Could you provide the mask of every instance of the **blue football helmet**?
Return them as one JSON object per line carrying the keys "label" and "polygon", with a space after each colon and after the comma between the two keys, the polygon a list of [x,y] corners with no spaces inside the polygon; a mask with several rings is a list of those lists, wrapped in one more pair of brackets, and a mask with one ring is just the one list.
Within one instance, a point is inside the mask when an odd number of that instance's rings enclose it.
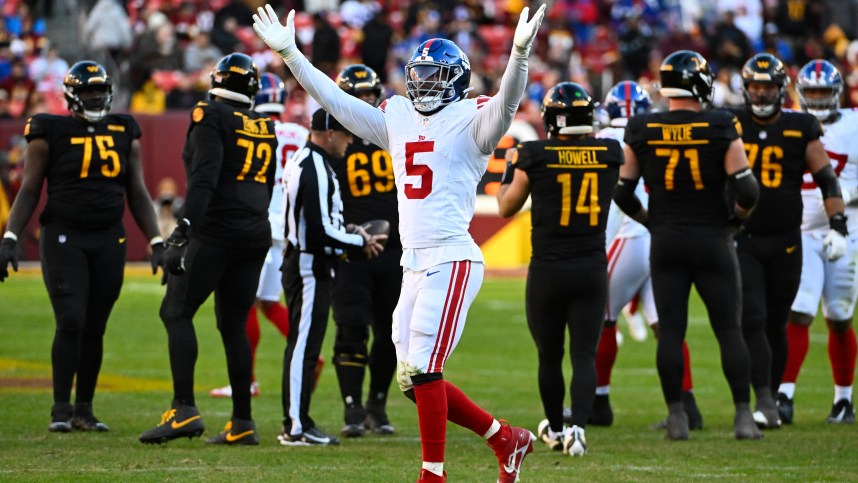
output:
{"label": "blue football helmet", "polygon": [[[836,67],[828,61],[820,59],[815,59],[803,66],[798,73],[796,85],[800,105],[803,110],[814,115],[823,122],[836,115],[840,107],[840,97],[844,84],[842,76]],[[825,98],[807,98],[807,90],[828,92]]]}
{"label": "blue football helmet", "polygon": [[418,47],[405,67],[406,83],[406,92],[408,97],[413,103],[416,110],[425,114],[430,114],[435,112],[448,104],[464,99],[470,90],[470,80],[471,72],[470,63],[465,53],[453,42],[445,39],[436,38],[425,41]]}
{"label": "blue football helmet", "polygon": [[610,118],[610,125],[620,127],[625,125],[628,119],[636,115],[649,112],[652,106],[652,102],[648,93],[637,83],[633,81],[623,81],[613,86],[605,98],[605,108]]}
{"label": "blue football helmet", "polygon": [[284,82],[276,75],[271,73],[264,73],[260,75],[260,87],[254,98],[254,110],[258,112],[279,114],[284,112],[285,108],[284,104],[287,96],[287,93]]}

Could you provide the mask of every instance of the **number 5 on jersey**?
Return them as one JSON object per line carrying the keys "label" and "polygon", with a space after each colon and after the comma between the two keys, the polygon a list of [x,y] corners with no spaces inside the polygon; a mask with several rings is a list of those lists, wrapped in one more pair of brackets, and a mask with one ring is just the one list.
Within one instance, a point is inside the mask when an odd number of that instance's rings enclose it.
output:
{"label": "number 5 on jersey", "polygon": [[429,166],[421,164],[415,164],[414,158],[416,153],[425,153],[434,151],[434,141],[417,141],[405,143],[406,162],[405,166],[407,176],[420,176],[420,187],[416,188],[414,184],[408,182],[404,186],[404,194],[409,199],[424,199],[432,192],[433,172]]}

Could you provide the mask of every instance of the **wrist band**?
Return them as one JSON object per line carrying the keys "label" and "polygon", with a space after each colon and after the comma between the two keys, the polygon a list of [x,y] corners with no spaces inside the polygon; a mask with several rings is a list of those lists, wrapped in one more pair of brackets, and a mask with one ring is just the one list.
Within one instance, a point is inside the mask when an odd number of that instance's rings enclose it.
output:
{"label": "wrist band", "polygon": [[6,231],[3,236],[3,238],[8,238],[14,241],[17,241],[18,237],[14,233],[10,231]]}
{"label": "wrist band", "polygon": [[155,236],[149,241],[150,245],[151,246],[152,246],[158,243],[163,243],[164,241],[162,237],[160,236]]}

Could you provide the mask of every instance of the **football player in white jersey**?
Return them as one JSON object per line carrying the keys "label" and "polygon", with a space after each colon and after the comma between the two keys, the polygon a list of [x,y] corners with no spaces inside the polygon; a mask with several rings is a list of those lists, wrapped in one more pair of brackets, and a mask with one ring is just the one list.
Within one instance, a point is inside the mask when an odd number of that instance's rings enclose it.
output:
{"label": "football player in white jersey", "polygon": [[802,248],[803,254],[801,281],[787,327],[788,350],[787,363],[778,393],[778,406],[782,422],[791,424],[793,417],[793,401],[797,377],[808,350],[809,328],[817,312],[821,297],[824,316],[829,329],[828,348],[835,386],[832,411],[828,418],[829,423],[852,423],[855,418],[852,400],[852,387],[856,363],[856,338],[852,323],[858,290],[858,172],[858,111],[840,108],[840,97],[843,87],[843,79],[835,66],[824,60],[816,59],[803,66],[797,77],[797,90],[802,110],[815,115],[823,123],[824,133],[821,141],[839,178],[843,199],[846,204],[847,225],[849,234],[846,255],[835,260],[832,251],[825,248],[829,224],[820,191],[807,173],[803,190]]}
{"label": "football player in white jersey", "polygon": [[[260,336],[260,332],[257,307],[285,338],[289,333],[289,312],[280,301],[282,289],[280,268],[283,260],[285,211],[283,169],[288,159],[303,147],[310,132],[304,127],[295,123],[283,122],[279,119],[285,109],[284,105],[287,95],[284,83],[279,77],[271,73],[263,73],[260,77],[260,88],[254,99],[254,110],[267,115],[274,121],[277,140],[275,182],[269,207],[269,219],[272,235],[272,245],[269,250],[262,268],[256,295],[256,304],[249,312],[246,329],[250,343],[254,372],[252,372],[251,394],[256,397],[259,393],[259,385],[255,376],[255,358]],[[210,390],[210,397],[232,398],[231,385]]]}
{"label": "football player in white jersey", "polygon": [[[658,337],[658,317],[653,296],[649,265],[650,235],[648,229],[619,211],[620,225],[607,248],[609,285],[608,298],[605,313],[605,322],[597,353],[597,387],[589,424],[600,426],[610,426],[613,421],[613,414],[609,399],[611,373],[618,351],[616,321],[625,307],[638,296],[643,309],[645,319]],[[628,118],[651,111],[652,104],[649,94],[634,81],[621,81],[610,90],[605,99],[605,110],[610,120],[607,127],[600,130],[596,137],[614,139],[622,143]],[[683,378],[683,403],[688,416],[690,429],[702,429],[702,419],[692,392],[691,366],[687,344],[683,342],[684,371]],[[643,205],[647,207],[648,197],[644,184],[640,182],[635,192]]]}
{"label": "football player in white jersey", "polygon": [[528,22],[529,8],[524,8],[514,35],[511,56],[496,96],[467,99],[470,88],[470,65],[467,57],[451,40],[430,39],[419,46],[405,67],[407,97],[393,96],[376,108],[346,93],[307,60],[295,45],[294,10],[287,15],[285,28],[281,23],[269,4],[254,16],[254,27],[259,37],[278,53],[306,91],[350,131],[391,153],[398,199],[404,271],[402,291],[394,316],[392,335],[398,359],[397,378],[403,391],[417,404],[423,459],[419,481],[443,481],[447,419],[484,437],[497,456],[500,482],[516,481],[523,458],[533,450],[534,435],[530,431],[502,423],[471,401],[461,390],[443,378],[444,363],[455,348],[465,326],[465,316],[481,285],[484,269],[482,253],[468,232],[476,201],[476,189],[496,145],[509,128],[527,81],[529,51],[546,9],[543,4]]}

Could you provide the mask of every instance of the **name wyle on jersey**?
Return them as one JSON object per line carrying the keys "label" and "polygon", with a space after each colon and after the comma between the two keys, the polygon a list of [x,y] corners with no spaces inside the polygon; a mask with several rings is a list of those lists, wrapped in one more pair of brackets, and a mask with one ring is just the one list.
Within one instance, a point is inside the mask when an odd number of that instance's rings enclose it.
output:
{"label": "name wyle on jersey", "polygon": [[667,141],[685,141],[692,140],[692,126],[688,125],[680,125],[678,126],[663,126],[662,131],[663,139]]}

